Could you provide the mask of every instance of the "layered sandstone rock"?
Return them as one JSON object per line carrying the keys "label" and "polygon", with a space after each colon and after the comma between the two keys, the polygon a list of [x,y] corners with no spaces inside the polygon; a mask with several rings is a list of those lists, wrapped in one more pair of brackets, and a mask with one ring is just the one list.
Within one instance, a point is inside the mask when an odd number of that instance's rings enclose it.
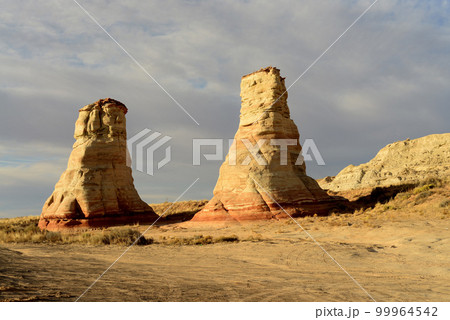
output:
{"label": "layered sandstone rock", "polygon": [[414,183],[424,180],[430,177],[439,177],[444,178],[450,176],[450,133],[435,134],[412,140],[408,139],[390,144],[380,150],[376,156],[368,162],[358,166],[350,165],[345,168],[335,177],[327,177],[318,181],[322,188],[336,192],[346,191],[360,189],[372,189],[376,187],[387,187],[395,185]]}
{"label": "layered sandstone rock", "polygon": [[76,141],[69,159],[67,168],[56,185],[53,193],[45,203],[42,212],[39,224],[40,229],[56,230],[79,227],[99,227],[140,222],[151,222],[158,218],[150,206],[141,200],[134,186],[131,169],[127,164],[126,129],[125,115],[128,109],[121,102],[108,98],[88,105],[80,109],[74,135]]}
{"label": "layered sandstone rock", "polygon": [[[269,67],[243,77],[241,84],[241,94],[242,102],[239,128],[235,136],[235,140],[225,161],[221,166],[218,180],[214,192],[214,197],[209,202],[204,209],[195,215],[192,221],[238,221],[262,219],[275,219],[288,217],[287,213],[293,216],[309,214],[324,214],[336,205],[336,199],[329,196],[319,186],[316,181],[306,175],[305,166],[302,160],[298,129],[290,118],[285,85],[278,69]],[[295,143],[282,148],[280,139],[289,139],[284,141],[288,144]],[[259,142],[260,147],[258,152],[256,147]]]}

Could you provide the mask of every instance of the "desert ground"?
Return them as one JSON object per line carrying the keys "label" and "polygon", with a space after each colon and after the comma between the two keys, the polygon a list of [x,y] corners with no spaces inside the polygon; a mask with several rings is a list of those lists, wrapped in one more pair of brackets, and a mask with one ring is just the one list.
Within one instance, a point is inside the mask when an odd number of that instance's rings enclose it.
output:
{"label": "desert ground", "polygon": [[[357,209],[351,213],[337,213],[324,217],[305,217],[275,221],[264,221],[239,224],[210,224],[185,221],[190,215],[174,215],[152,227],[145,234],[146,240],[140,245],[135,245],[88,291],[81,297],[79,301],[372,301],[369,296],[378,301],[448,301],[450,296],[450,208],[450,185],[444,184],[424,184],[393,195],[390,199]],[[0,301],[74,301],[125,251],[128,243],[116,244],[111,239],[111,233],[123,231],[144,232],[149,226],[119,227],[66,235],[52,232],[42,235],[30,229],[30,224],[37,224],[37,217],[0,220]],[[324,251],[330,254],[368,293],[364,292]],[[157,213],[170,205],[155,206]],[[307,232],[318,242],[313,241]]]}

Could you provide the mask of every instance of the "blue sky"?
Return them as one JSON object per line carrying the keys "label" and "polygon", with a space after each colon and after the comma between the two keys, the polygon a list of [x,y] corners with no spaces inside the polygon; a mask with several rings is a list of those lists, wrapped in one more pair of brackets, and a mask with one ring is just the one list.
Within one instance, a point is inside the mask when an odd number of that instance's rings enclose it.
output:
{"label": "blue sky", "polygon": [[[197,167],[192,166],[192,138],[232,138],[238,128],[240,103],[239,90],[241,76],[270,65],[278,67],[289,85],[370,5],[371,1],[158,1],[79,1],[105,28],[120,43],[178,100],[201,125],[197,125],[72,1],[35,1],[3,0],[0,15],[0,107],[0,217],[40,214],[42,206],[64,169],[74,141],[73,132],[78,108],[102,98],[111,97],[124,102],[129,109],[127,124],[129,137],[147,127],[172,137],[172,162],[151,176],[134,171],[135,184],[143,199],[149,202],[172,201],[198,176],[200,181],[185,195],[184,199],[211,198],[221,161],[209,162]],[[307,173],[316,178],[335,174],[349,164],[359,164],[372,158],[381,147],[394,141],[449,131],[450,71],[450,5],[448,1],[397,1],[379,0],[363,18],[327,52],[319,62],[289,90],[288,101],[292,117],[299,128],[301,139],[314,139],[325,161],[325,167],[307,162]]]}

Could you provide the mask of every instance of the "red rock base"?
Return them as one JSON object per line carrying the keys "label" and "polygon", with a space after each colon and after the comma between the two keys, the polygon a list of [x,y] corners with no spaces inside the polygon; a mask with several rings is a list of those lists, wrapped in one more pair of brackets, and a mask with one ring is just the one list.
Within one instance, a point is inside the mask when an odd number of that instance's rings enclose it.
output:
{"label": "red rock base", "polygon": [[97,229],[116,226],[140,224],[150,224],[155,222],[160,217],[152,212],[148,213],[142,213],[127,215],[113,216],[97,218],[87,219],[43,219],[41,218],[38,225],[41,230],[56,231],[73,231],[85,229]]}
{"label": "red rock base", "polygon": [[276,204],[270,204],[269,207],[257,207],[227,210],[219,203],[213,205],[212,203],[195,215],[191,221],[194,222],[239,222],[263,220],[278,220],[293,217],[300,217],[317,215],[322,216],[328,215],[333,209],[338,210],[344,209],[349,203],[347,199],[340,197],[330,197],[330,201],[312,202],[304,202],[298,205],[293,206],[292,204],[280,204],[283,209],[282,209]]}

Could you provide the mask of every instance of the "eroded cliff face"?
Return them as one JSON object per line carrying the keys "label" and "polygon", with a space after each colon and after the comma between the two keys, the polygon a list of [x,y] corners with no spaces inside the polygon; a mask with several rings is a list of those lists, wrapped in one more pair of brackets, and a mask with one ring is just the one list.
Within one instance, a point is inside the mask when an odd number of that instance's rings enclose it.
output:
{"label": "eroded cliff face", "polygon": [[287,213],[295,216],[309,214],[324,214],[336,205],[337,200],[329,196],[319,186],[316,181],[306,175],[305,165],[301,156],[301,146],[299,142],[299,133],[297,127],[290,117],[284,80],[280,75],[280,71],[272,66],[242,77],[241,94],[242,102],[239,128],[235,136],[234,142],[225,161],[221,166],[218,180],[214,190],[214,196],[204,209],[195,216],[193,221],[238,221],[264,219],[273,219],[288,217]]}
{"label": "eroded cliff face", "polygon": [[426,179],[430,177],[446,177],[450,176],[450,133],[435,134],[412,140],[399,141],[388,145],[380,150],[376,156],[368,162],[357,166],[350,165],[343,169],[339,174],[334,177],[329,177],[319,180],[321,187],[336,192],[347,191],[361,189],[369,189],[377,187],[387,187],[402,184],[415,183]]}
{"label": "eroded cliff face", "polygon": [[44,204],[39,225],[42,229],[55,230],[78,227],[98,227],[121,224],[150,221],[154,220],[158,217],[148,205],[141,200],[134,186],[131,169],[127,164],[126,118],[127,108],[120,102],[113,99],[107,98],[88,105],[80,109],[74,135],[76,141],[69,159],[67,168],[56,185],[53,193]]}

